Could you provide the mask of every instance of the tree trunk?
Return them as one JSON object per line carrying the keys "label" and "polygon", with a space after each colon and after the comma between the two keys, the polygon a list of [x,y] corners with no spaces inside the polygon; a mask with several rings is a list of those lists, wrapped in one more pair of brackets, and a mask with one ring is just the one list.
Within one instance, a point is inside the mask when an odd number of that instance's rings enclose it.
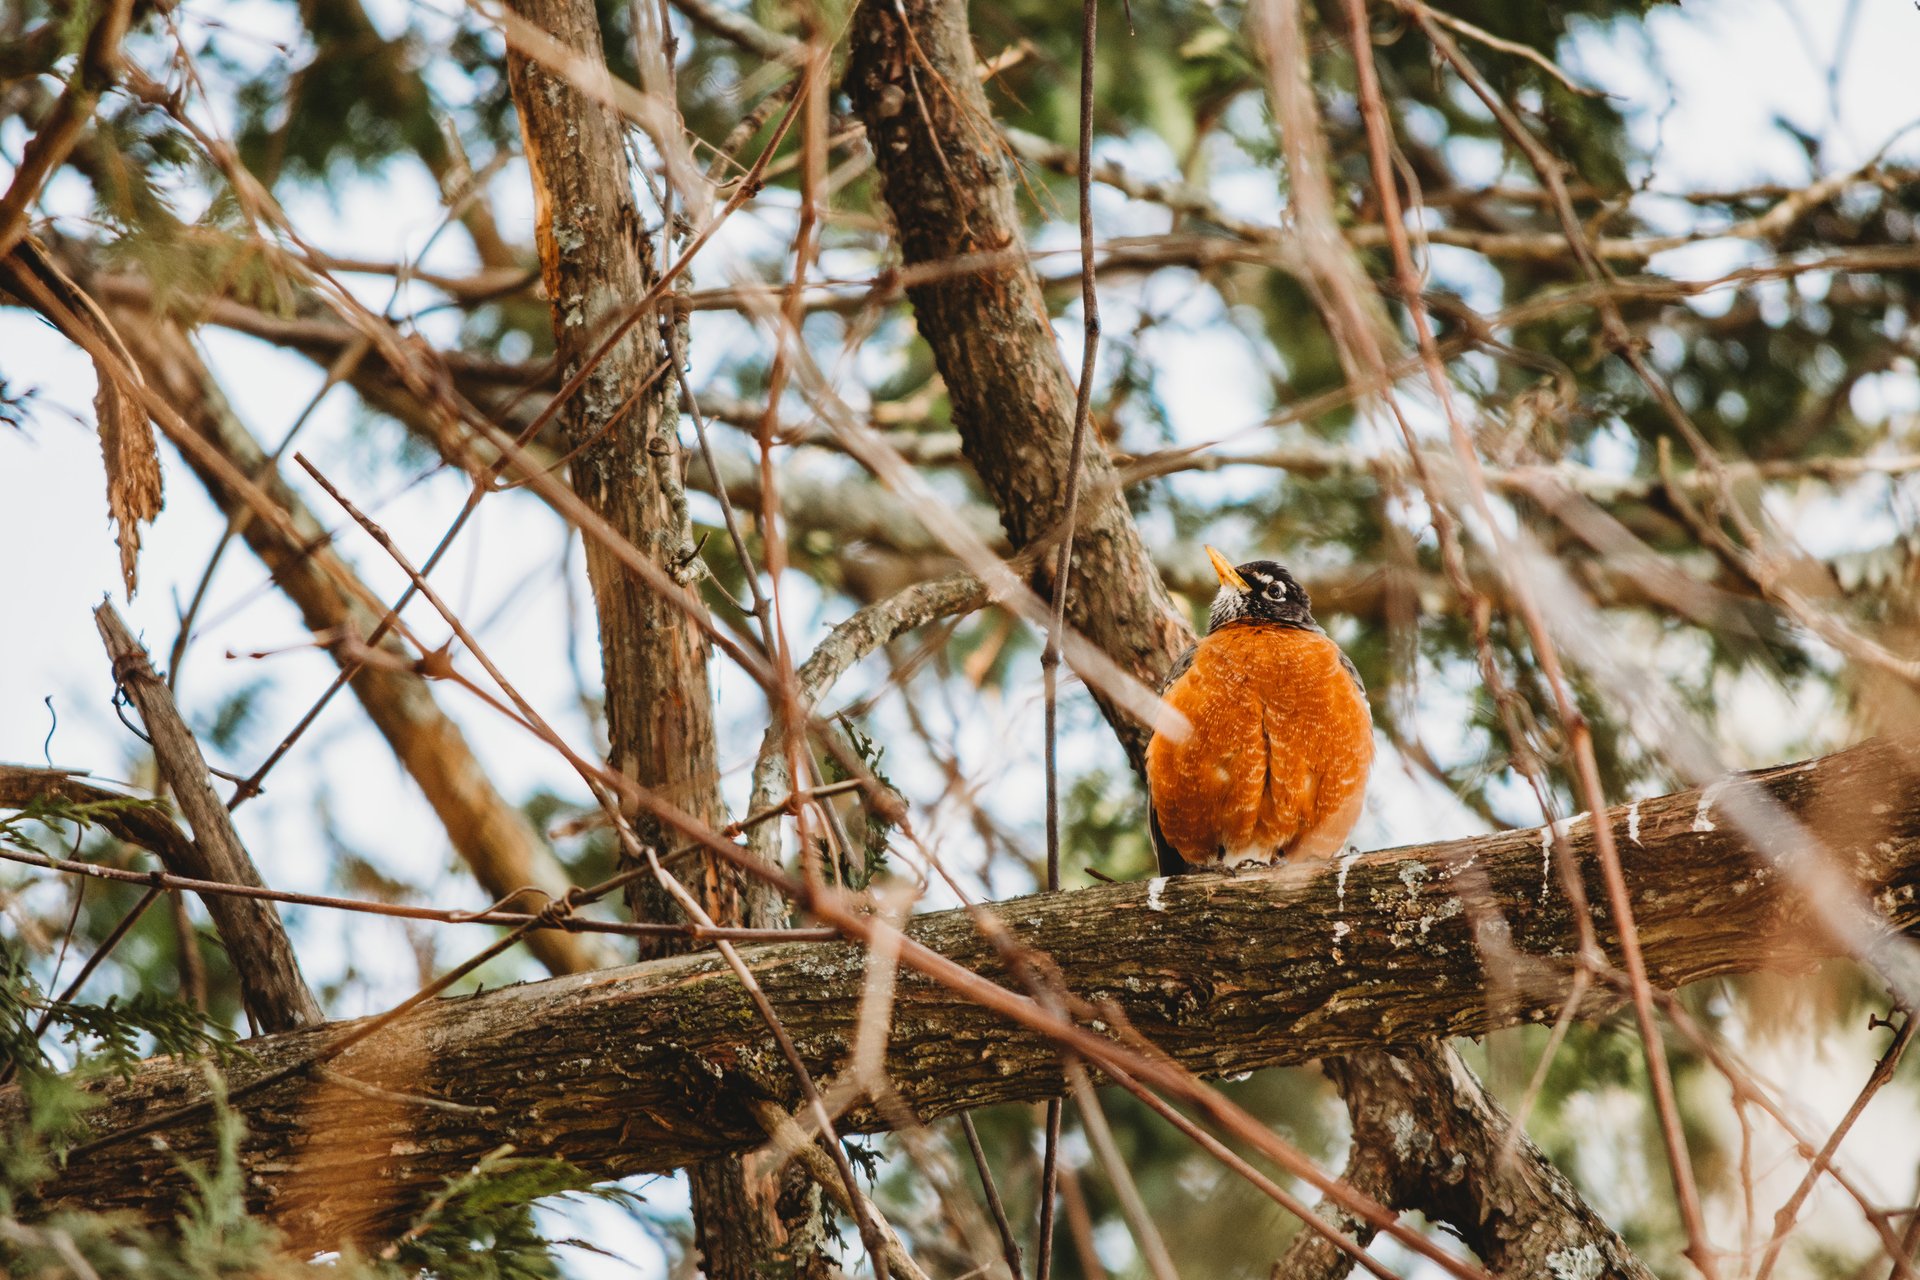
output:
{"label": "tree trunk", "polygon": [[[536,238],[563,379],[574,377],[660,275],[636,202],[622,123],[602,102],[580,91],[561,69],[542,64],[510,40],[508,72],[536,197]],[[690,617],[628,573],[604,547],[588,538],[585,554],[598,614],[612,766],[715,829],[723,825],[705,641]],[[671,304],[641,318],[591,371],[564,409],[572,488],[616,531],[684,583],[699,570],[682,488],[677,381],[665,326],[676,322]],[[785,1239],[771,1180],[748,1178],[736,1155],[723,1154],[690,1170],[697,1249],[711,1280],[749,1280],[782,1250]],[[767,923],[777,914],[778,901],[708,857],[685,879],[719,924]],[[512,10],[597,69],[606,63],[592,0],[513,0]],[[627,886],[627,905],[638,920],[677,920],[682,914],[656,882],[643,877]],[[673,843],[649,814],[631,813],[639,839],[663,853]],[[642,944],[642,954],[662,954],[668,947]]]}
{"label": "tree trunk", "polygon": [[[409,1096],[380,1104],[332,1080],[295,1077],[235,1101],[250,1133],[240,1153],[250,1198],[303,1248],[378,1238],[482,1154],[508,1141],[522,1154],[565,1157],[595,1179],[669,1169],[763,1144],[752,1101],[796,1102],[794,1080],[747,995],[718,956],[709,953],[433,1002],[327,1062],[336,1075]],[[1114,1012],[1184,1066],[1206,1078],[1555,1019],[1572,986],[1578,931],[1535,828],[1241,876],[1199,875],[1028,897],[993,905],[1012,939],[1049,956],[1075,995]],[[1611,810],[1651,980],[1664,989],[1737,972],[1801,967],[1920,928],[1920,742],[1878,741],[1806,764],[1786,766]],[[992,1103],[1057,1096],[1064,1086],[1054,1043],[913,970],[899,979],[886,1066],[893,1088],[922,1121]],[[868,962],[862,946],[796,941],[741,950],[817,1079],[849,1063]],[[201,1117],[76,1157],[50,1191],[64,1202],[170,1214],[184,1183],[177,1161],[211,1157],[212,1127]],[[1823,837],[1835,880],[1876,906],[1881,934],[1834,941],[1771,857],[1784,844],[1777,826],[1755,841],[1731,817],[1765,798]],[[157,1058],[126,1081],[100,1081],[90,1131],[105,1136],[207,1094],[199,1065]],[[965,911],[915,918],[909,936],[974,971],[1020,990]],[[230,1072],[236,1091],[266,1072],[318,1059],[344,1024],[248,1041],[258,1061]],[[1472,919],[1497,912],[1509,928],[1510,961],[1490,975]],[[1585,814],[1564,835],[1594,903],[1604,903]],[[1577,1013],[1595,1019],[1620,1007],[1613,987],[1594,982]],[[856,1108],[842,1131],[884,1131],[888,1114]],[[20,1114],[18,1091],[0,1094],[0,1125]],[[1612,921],[1597,904],[1595,926],[1610,949]]]}
{"label": "tree trunk", "polygon": [[[1063,517],[1075,395],[1055,339],[1037,277],[1027,260],[1008,168],[979,79],[964,5],[953,0],[867,1],[855,13],[844,86],[865,126],[906,265],[949,263],[949,270],[908,289],[918,327],[934,351],[967,455],[991,494],[1013,546],[1018,551],[1056,531]],[[1090,437],[1084,457],[1067,615],[1069,623],[1148,688],[1157,690],[1170,666],[1193,640],[1189,627],[1173,606],[1132,521],[1103,443]],[[1150,729],[1096,693],[1105,714],[1136,764],[1142,759]],[[1052,557],[1042,557],[1035,585],[1048,592]]]}

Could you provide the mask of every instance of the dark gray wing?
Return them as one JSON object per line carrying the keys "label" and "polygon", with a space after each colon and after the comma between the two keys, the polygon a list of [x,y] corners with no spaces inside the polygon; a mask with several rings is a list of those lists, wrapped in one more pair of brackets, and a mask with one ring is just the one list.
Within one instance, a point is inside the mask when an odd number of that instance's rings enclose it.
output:
{"label": "dark gray wing", "polygon": [[[1149,819],[1150,835],[1161,875],[1166,876],[1188,873],[1198,869],[1179,854],[1167,841],[1149,797]],[[1164,693],[1175,681],[1192,667],[1197,648],[1190,646],[1171,668],[1159,692]]]}
{"label": "dark gray wing", "polygon": [[1150,800],[1149,805],[1150,836],[1155,850],[1159,871],[1162,876],[1180,875],[1200,869],[1189,862],[1167,842],[1158,820],[1156,812]]}
{"label": "dark gray wing", "polygon": [[1190,645],[1171,667],[1159,690],[1163,696],[1172,684],[1191,669],[1197,652],[1197,646]]}
{"label": "dark gray wing", "polygon": [[1366,698],[1366,688],[1363,680],[1356,666],[1342,650],[1339,655],[1341,664],[1354,683],[1362,698]]}

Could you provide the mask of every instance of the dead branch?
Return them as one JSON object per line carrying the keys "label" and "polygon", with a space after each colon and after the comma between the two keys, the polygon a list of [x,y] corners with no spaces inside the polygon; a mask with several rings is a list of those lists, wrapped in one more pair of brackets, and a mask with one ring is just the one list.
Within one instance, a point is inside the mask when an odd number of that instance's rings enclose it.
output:
{"label": "dead branch", "polygon": [[136,797],[82,780],[84,776],[62,769],[46,769],[0,763],[0,810],[22,810],[48,802],[87,807],[84,821],[107,830],[124,841],[159,855],[167,866],[187,865],[194,857],[191,839],[171,818],[151,804],[128,804]]}
{"label": "dead branch", "polygon": [[[112,664],[115,681],[136,706],[146,726],[159,772],[171,789],[193,833],[191,860],[171,869],[190,876],[258,886],[265,884],[239,839],[225,808],[212,789],[206,764],[195,739],[181,719],[167,686],[156,676],[147,655],[109,602],[95,609],[96,622]],[[203,897],[232,961],[250,1018],[264,1031],[282,1031],[320,1023],[324,1016],[303,977],[277,911],[270,902],[219,895]]]}

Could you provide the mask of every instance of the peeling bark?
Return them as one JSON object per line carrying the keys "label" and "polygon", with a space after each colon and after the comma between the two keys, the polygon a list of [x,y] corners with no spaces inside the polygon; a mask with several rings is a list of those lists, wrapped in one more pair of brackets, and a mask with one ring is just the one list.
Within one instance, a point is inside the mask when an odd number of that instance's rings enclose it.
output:
{"label": "peeling bark", "polygon": [[[1014,939],[1049,954],[1076,995],[1112,1007],[1185,1067],[1207,1078],[1554,1019],[1572,984],[1577,931],[1533,829],[1253,874],[1192,876],[1021,898],[995,906]],[[325,1247],[390,1231],[450,1176],[504,1141],[526,1154],[563,1156],[597,1179],[665,1169],[749,1149],[765,1140],[750,1103],[767,1097],[792,1107],[796,1084],[750,1001],[718,956],[706,953],[432,1003],[330,1061],[333,1070],[382,1088],[488,1109],[483,1115],[410,1104],[382,1107],[329,1082],[295,1076],[238,1102],[251,1133],[241,1153],[251,1200],[303,1246]],[[1752,842],[1726,814],[1738,793],[1763,794],[1823,836],[1835,872],[1873,904],[1890,937],[1920,928],[1920,743],[1877,741],[1808,764],[1790,765],[1611,810],[1652,981],[1664,988],[1743,971],[1804,968],[1854,947],[1829,938],[1767,854],[1784,841]],[[1065,1086],[1052,1044],[909,971],[899,979],[886,1067],[900,1095],[922,1121],[990,1103],[1058,1096]],[[838,943],[786,943],[741,950],[816,1076],[830,1076],[850,1061],[867,962],[862,948]],[[145,1137],[76,1158],[51,1190],[64,1201],[168,1214],[182,1186],[176,1160],[210,1155],[211,1129],[201,1118],[166,1130],[164,1147]],[[127,1081],[101,1082],[90,1128],[102,1135],[206,1094],[198,1065],[156,1059]],[[973,970],[1010,983],[996,951],[962,911],[916,918],[911,936]],[[1460,886],[1480,883],[1510,930],[1513,964],[1486,974]],[[316,1058],[335,1027],[251,1040],[259,1064],[234,1070],[233,1083]],[[1602,903],[1589,820],[1578,817],[1565,836],[1595,903]],[[1618,1008],[1607,984],[1593,983],[1578,1015],[1594,1019]],[[848,1131],[883,1131],[885,1115],[856,1109]],[[19,1116],[18,1093],[0,1093],[0,1125]],[[1612,950],[1611,920],[1597,907],[1600,938]]]}

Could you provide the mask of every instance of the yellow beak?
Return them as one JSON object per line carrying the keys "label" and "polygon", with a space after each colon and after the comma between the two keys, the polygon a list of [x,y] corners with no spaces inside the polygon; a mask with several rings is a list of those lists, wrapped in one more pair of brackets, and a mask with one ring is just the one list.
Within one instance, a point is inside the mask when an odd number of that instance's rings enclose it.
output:
{"label": "yellow beak", "polygon": [[1205,549],[1222,584],[1231,587],[1244,594],[1249,592],[1253,589],[1238,572],[1224,554],[1209,544]]}

